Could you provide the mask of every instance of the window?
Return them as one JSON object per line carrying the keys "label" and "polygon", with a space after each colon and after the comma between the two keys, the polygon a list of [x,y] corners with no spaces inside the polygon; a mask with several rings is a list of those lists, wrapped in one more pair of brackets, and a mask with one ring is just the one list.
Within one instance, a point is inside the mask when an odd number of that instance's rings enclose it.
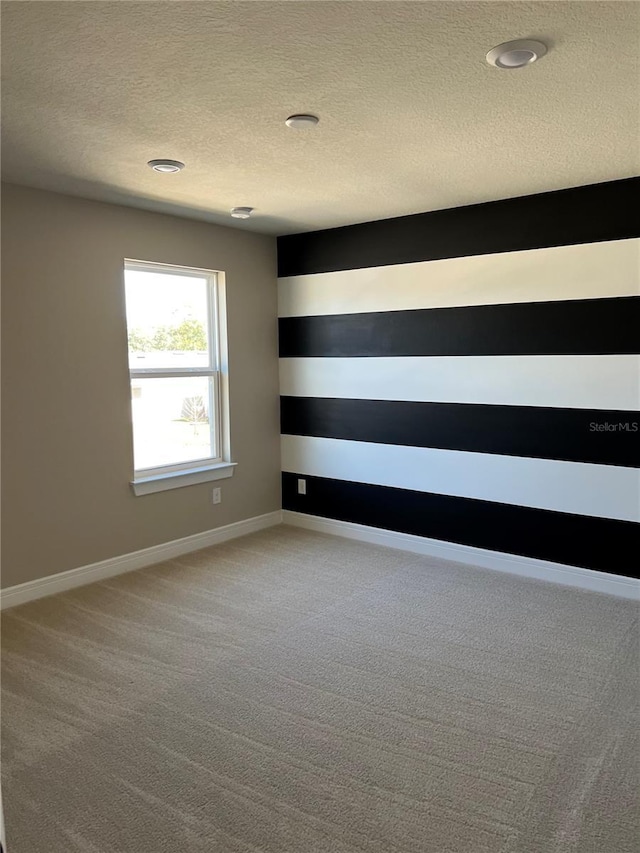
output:
{"label": "window", "polygon": [[228,426],[225,311],[222,273],[134,261],[125,261],[125,283],[134,457],[134,492],[141,494],[231,476],[234,470],[229,453]]}

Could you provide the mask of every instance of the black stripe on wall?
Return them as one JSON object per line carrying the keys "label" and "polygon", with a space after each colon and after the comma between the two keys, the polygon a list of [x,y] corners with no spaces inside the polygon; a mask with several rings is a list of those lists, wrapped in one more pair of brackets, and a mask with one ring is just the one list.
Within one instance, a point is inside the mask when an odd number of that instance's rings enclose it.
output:
{"label": "black stripe on wall", "polygon": [[529,355],[630,354],[638,352],[640,321],[640,296],[610,298],[505,304],[283,318],[279,320],[280,357],[476,356]]}
{"label": "black stripe on wall", "polygon": [[474,404],[298,397],[281,397],[281,433],[387,444],[469,451],[512,456],[541,458],[632,467],[640,467],[640,413],[634,412]]}
{"label": "black stripe on wall", "polygon": [[[630,522],[570,514],[464,498],[308,476],[294,473],[283,473],[283,507],[287,510],[493,550],[616,574],[639,577],[629,562],[620,563],[621,555],[638,553],[640,542],[640,525]],[[306,480],[306,495],[297,494],[297,480],[300,476]]]}
{"label": "black stripe on wall", "polygon": [[306,233],[278,237],[278,273],[281,277],[512,251],[640,237],[640,220],[637,216],[640,178],[627,179],[550,192]]}

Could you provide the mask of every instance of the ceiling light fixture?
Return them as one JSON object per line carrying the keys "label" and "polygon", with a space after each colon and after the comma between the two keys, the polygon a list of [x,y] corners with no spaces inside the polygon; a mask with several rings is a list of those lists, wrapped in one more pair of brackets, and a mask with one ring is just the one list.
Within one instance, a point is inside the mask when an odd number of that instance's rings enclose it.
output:
{"label": "ceiling light fixture", "polygon": [[234,218],[244,219],[248,219],[251,215],[254,209],[250,207],[235,207],[231,209],[231,216]]}
{"label": "ceiling light fixture", "polygon": [[288,127],[296,129],[306,129],[314,127],[319,123],[319,119],[317,116],[309,114],[295,114],[288,117],[285,122]]}
{"label": "ceiling light fixture", "polygon": [[522,39],[506,42],[495,47],[487,53],[486,58],[488,63],[500,69],[511,70],[528,66],[545,55],[547,51],[546,45],[540,41]]}
{"label": "ceiling light fixture", "polygon": [[175,173],[180,171],[184,168],[185,164],[176,160],[166,159],[155,159],[148,161],[148,166],[157,172],[164,173]]}

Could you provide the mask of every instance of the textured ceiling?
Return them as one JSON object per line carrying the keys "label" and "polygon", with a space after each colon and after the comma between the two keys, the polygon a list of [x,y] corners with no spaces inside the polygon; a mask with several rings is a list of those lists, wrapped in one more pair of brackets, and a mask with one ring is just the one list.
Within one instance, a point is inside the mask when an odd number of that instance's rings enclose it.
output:
{"label": "textured ceiling", "polygon": [[[3,177],[9,181],[280,234],[334,226],[626,177],[639,173],[640,4],[633,2],[321,2],[125,2],[2,2]],[[529,68],[508,72],[487,66],[483,56],[495,44],[517,37],[540,38],[550,46],[548,56]],[[188,167],[178,175],[156,175],[144,164],[157,156],[183,160]],[[322,120],[314,131],[293,131],[283,124],[289,113],[316,112]],[[230,206],[253,205],[255,217],[242,224],[228,216]]]}

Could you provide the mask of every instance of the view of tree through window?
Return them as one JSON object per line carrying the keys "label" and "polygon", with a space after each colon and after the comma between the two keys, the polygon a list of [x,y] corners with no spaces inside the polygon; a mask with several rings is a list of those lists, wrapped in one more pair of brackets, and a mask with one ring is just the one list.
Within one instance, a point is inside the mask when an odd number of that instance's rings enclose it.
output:
{"label": "view of tree through window", "polygon": [[194,428],[194,431],[197,435],[197,425],[201,423],[208,423],[209,418],[205,404],[202,396],[185,397],[182,408],[182,420],[192,424]]}
{"label": "view of tree through window", "polygon": [[155,329],[152,334],[146,334],[141,328],[135,328],[130,331],[128,338],[130,351],[139,352],[165,351],[169,350],[178,351],[207,351],[207,336],[205,326],[198,320],[189,318],[182,321],[178,326],[161,326]]}

